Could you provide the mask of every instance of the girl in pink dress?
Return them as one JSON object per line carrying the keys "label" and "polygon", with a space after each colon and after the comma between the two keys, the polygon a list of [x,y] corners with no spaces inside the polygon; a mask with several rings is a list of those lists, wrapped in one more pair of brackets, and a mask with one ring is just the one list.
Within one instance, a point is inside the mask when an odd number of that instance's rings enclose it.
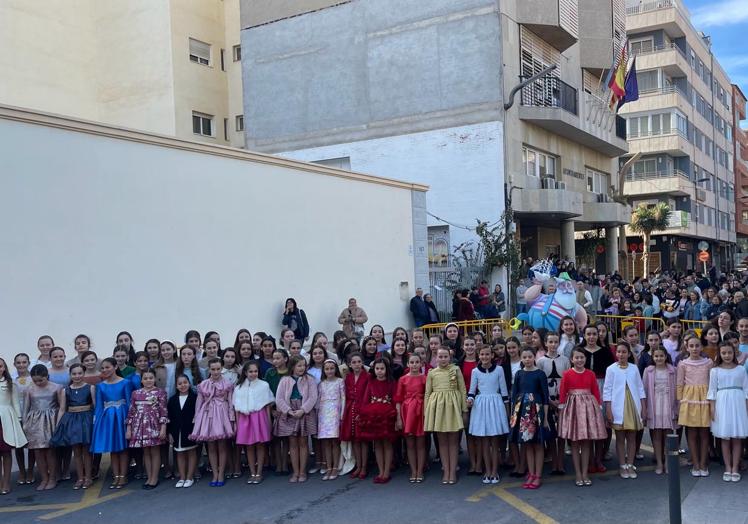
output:
{"label": "girl in pink dress", "polygon": [[227,450],[226,441],[235,435],[235,414],[233,406],[233,396],[234,386],[222,377],[223,364],[219,358],[215,358],[208,361],[209,378],[201,382],[197,389],[197,398],[195,410],[194,430],[188,439],[198,442],[207,442],[209,460],[213,475],[211,487],[224,487],[224,476],[228,454]]}
{"label": "girl in pink dress", "polygon": [[168,421],[166,391],[155,387],[156,377],[154,370],[148,369],[142,373],[141,378],[142,387],[132,393],[129,410],[126,421],[126,432],[125,437],[129,442],[129,448],[143,448],[144,465],[148,477],[142,488],[150,491],[159,485],[159,474],[161,463],[160,446],[166,442],[166,429]]}
{"label": "girl in pink dress", "polygon": [[318,386],[318,402],[317,406],[318,422],[317,438],[320,442],[324,457],[324,462],[327,467],[327,471],[321,480],[334,480],[338,477],[340,454],[340,427],[345,405],[345,385],[337,364],[334,359],[328,359],[323,362],[322,373],[322,379]]}
{"label": "girl in pink dress", "polygon": [[233,402],[234,409],[237,413],[236,447],[246,446],[246,454],[250,472],[247,484],[258,484],[263,481],[262,474],[266,453],[266,443],[271,440],[270,410],[275,398],[268,383],[259,378],[260,367],[258,360],[249,360],[242,368],[238,383],[234,391]]}
{"label": "girl in pink dress", "polygon": [[406,443],[408,462],[411,470],[410,483],[421,483],[424,478],[424,472],[426,461],[426,454],[425,433],[423,428],[424,416],[423,406],[426,380],[426,375],[421,372],[424,363],[420,356],[414,353],[409,356],[407,364],[409,372],[399,379],[396,391],[395,398],[397,412],[396,429],[403,432]]}
{"label": "girl in pink dress", "polygon": [[647,414],[646,426],[650,429],[656,463],[655,474],[660,475],[667,471],[664,466],[665,435],[677,429],[678,405],[676,398],[676,370],[671,363],[670,355],[664,347],[659,346],[651,350],[650,356],[654,364],[645,368],[643,375],[643,382],[646,394]]}

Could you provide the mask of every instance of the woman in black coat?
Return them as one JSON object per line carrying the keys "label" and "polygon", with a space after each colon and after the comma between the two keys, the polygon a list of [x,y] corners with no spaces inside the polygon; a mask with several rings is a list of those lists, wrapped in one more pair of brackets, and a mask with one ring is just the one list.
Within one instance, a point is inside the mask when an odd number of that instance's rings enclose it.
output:
{"label": "woman in black coat", "polygon": [[308,339],[310,330],[308,321],[304,311],[298,308],[296,301],[292,298],[288,298],[285,303],[285,307],[282,322],[283,327],[290,329],[294,332],[295,338],[303,342]]}
{"label": "woman in black coat", "polygon": [[177,465],[179,476],[179,480],[176,485],[177,488],[190,488],[193,484],[193,479],[197,464],[197,443],[187,438],[193,431],[197,395],[192,389],[188,378],[184,375],[176,376],[177,393],[168,400],[167,409],[169,421],[167,428],[169,440],[177,454]]}

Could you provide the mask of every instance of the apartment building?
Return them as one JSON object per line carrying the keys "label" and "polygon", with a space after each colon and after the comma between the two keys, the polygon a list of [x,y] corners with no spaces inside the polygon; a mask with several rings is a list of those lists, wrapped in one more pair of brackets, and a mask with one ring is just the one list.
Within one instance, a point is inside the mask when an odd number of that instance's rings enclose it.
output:
{"label": "apartment building", "polygon": [[[608,109],[599,89],[602,73],[625,38],[623,0],[528,0],[516,1],[476,0],[415,2],[399,0],[302,0],[294,2],[242,0],[241,10],[247,146],[252,149],[427,184],[429,258],[432,271],[448,265],[454,247],[474,238],[475,219],[496,223],[505,209],[505,199],[513,208],[524,256],[543,257],[553,254],[575,258],[575,231],[605,229],[610,244],[609,269],[617,265],[617,226],[629,222],[630,208],[611,199],[617,185],[617,157],[627,152],[623,122]],[[503,108],[513,87],[551,64],[557,68],[517,94],[508,112]],[[365,208],[361,212],[381,213],[387,210]]]}
{"label": "apartment building", "polygon": [[[681,0],[662,0],[647,2],[628,0],[626,23],[631,54],[636,56],[640,99],[624,106],[621,112],[626,118],[629,155],[640,155],[626,175],[625,193],[633,204],[667,202],[673,213],[668,229],[653,235],[653,261],[649,265],[655,268],[684,270],[702,267],[696,258],[700,242],[708,243],[712,263],[720,267],[730,268],[736,240],[735,225],[734,121],[731,81],[712,52],[709,38],[693,26],[687,9]],[[627,245],[636,246],[642,239],[629,233]]]}
{"label": "apartment building", "polygon": [[[630,221],[631,209],[615,198],[618,184],[618,157],[629,150],[625,138],[625,121],[608,108],[604,75],[625,42],[625,5],[622,0],[524,0],[501,2],[502,44],[504,92],[508,94],[517,83],[551,66],[557,67],[545,76],[522,89],[514,105],[505,115],[508,195],[515,213],[525,256],[543,258],[554,254],[604,272],[618,269],[618,229]],[[575,250],[575,232],[599,231],[604,252],[584,256]]]}
{"label": "apartment building", "polygon": [[737,246],[734,262],[737,266],[748,267],[748,131],[741,129],[741,122],[746,119],[746,96],[737,85],[733,83],[732,88],[733,122],[734,148],[734,169],[736,189],[735,193]]}
{"label": "apartment building", "polygon": [[96,0],[52,0],[45,2],[10,0],[0,3],[0,45],[3,49],[0,65],[6,73],[0,81],[0,103],[71,116],[114,125],[222,145],[243,146],[244,138],[239,31],[239,0],[129,0],[125,2],[103,2]]}

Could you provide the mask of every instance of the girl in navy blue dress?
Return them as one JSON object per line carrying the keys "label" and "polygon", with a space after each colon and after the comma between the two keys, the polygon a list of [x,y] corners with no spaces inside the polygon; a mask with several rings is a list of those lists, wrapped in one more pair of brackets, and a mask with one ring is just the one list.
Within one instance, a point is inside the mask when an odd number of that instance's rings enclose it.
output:
{"label": "girl in navy blue dress", "polygon": [[540,488],[544,454],[544,442],[551,437],[548,419],[549,395],[547,378],[544,372],[538,369],[535,364],[535,353],[532,348],[524,347],[521,353],[523,368],[516,372],[512,386],[512,411],[510,423],[511,429],[511,442],[521,444],[525,452],[528,470],[527,481],[522,486],[526,489],[536,489]]}
{"label": "girl in navy blue dress", "polygon": [[103,360],[100,369],[103,381],[96,387],[95,404],[95,413],[93,435],[90,451],[94,453],[110,453],[113,479],[110,489],[120,489],[127,484],[128,454],[128,444],[125,437],[126,429],[126,421],[130,399],[133,389],[132,381],[122,378],[115,373],[117,362],[111,357]]}
{"label": "girl in navy blue dress", "polygon": [[74,452],[77,480],[72,489],[88,489],[92,484],[92,457],[88,449],[91,443],[93,427],[94,393],[95,387],[84,382],[84,368],[82,364],[75,363],[70,366],[70,375],[71,383],[65,389],[61,401],[60,411],[64,413],[56,428],[50,444],[55,447],[72,447]]}

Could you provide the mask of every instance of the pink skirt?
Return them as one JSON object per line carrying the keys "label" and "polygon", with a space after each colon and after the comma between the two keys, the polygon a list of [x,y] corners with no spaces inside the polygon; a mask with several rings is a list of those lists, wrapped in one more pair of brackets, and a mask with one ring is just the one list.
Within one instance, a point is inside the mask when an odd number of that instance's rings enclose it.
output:
{"label": "pink skirt", "polygon": [[267,412],[265,409],[248,414],[238,413],[236,441],[237,445],[250,445],[267,442],[271,440],[271,429]]}
{"label": "pink skirt", "polygon": [[607,436],[605,423],[600,405],[589,390],[574,389],[569,391],[565,406],[560,417],[558,435],[561,438],[573,441],[588,440],[604,440]]}

